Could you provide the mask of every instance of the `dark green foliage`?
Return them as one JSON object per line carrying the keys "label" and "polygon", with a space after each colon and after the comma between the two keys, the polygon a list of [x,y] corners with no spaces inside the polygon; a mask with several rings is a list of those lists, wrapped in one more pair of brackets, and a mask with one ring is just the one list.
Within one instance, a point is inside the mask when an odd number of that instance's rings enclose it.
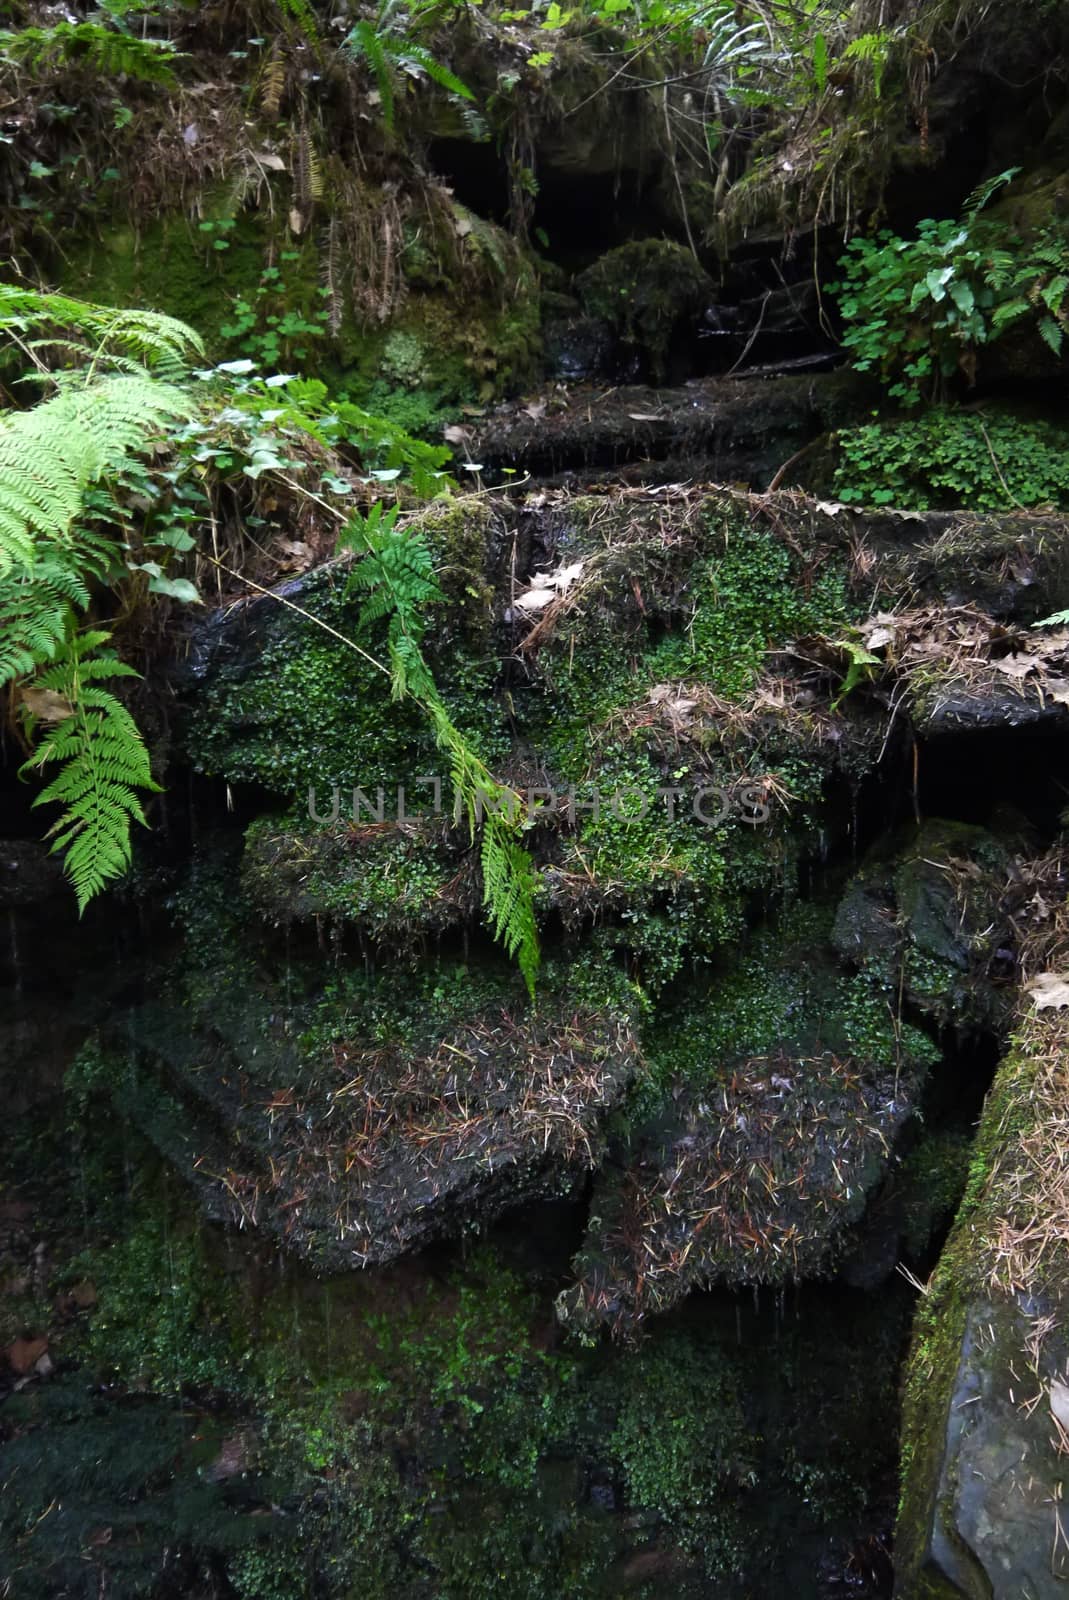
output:
{"label": "dark green foliage", "polygon": [[838,460],[834,491],[842,502],[916,509],[963,506],[974,512],[1006,510],[1016,506],[1069,506],[1069,433],[1058,425],[1005,413],[936,408],[919,417],[869,424],[837,434]]}
{"label": "dark green foliage", "polygon": [[[470,102],[475,98],[470,88],[413,36],[409,30],[412,25],[400,10],[395,0],[383,0],[375,20],[362,19],[355,24],[344,40],[342,49],[353,57],[365,60],[372,71],[380,98],[383,121],[388,132],[394,132],[396,89],[404,74],[414,78],[426,77],[454,97]],[[423,12],[433,11],[433,6],[423,6]],[[420,12],[418,8],[414,17],[419,18]]]}
{"label": "dark green foliage", "polygon": [[96,1390],[83,1372],[7,1399],[0,1422],[4,1486],[0,1501],[0,1547],[10,1600],[46,1600],[51,1597],[93,1600],[103,1591],[116,1600],[141,1600],[167,1581],[184,1595],[209,1597],[215,1591],[211,1576],[221,1553],[236,1551],[262,1533],[262,1519],[250,1517],[237,1498],[202,1474],[223,1442],[218,1419],[171,1407],[146,1395],[120,1397]]}
{"label": "dark green foliage", "polygon": [[0,32],[0,61],[15,63],[37,76],[61,67],[84,69],[106,80],[121,78],[170,89],[177,83],[174,68],[177,54],[172,44],[156,39],[139,37],[95,21],[60,21],[47,28],[30,27],[17,32]]}
{"label": "dark green foliage", "polygon": [[1010,181],[1019,169],[1011,169],[978,190],[961,220],[922,220],[915,240],[903,239],[885,230],[874,238],[853,238],[842,261],[843,281],[829,287],[839,296],[839,309],[847,325],[843,340],[857,370],[878,372],[893,399],[908,407],[942,398],[952,377],[973,382],[978,351],[1024,321],[1031,324],[1056,356],[1060,354],[1069,313],[1069,235],[1064,224],[1056,221],[1022,244],[1004,223],[980,216],[981,208],[1000,184]]}

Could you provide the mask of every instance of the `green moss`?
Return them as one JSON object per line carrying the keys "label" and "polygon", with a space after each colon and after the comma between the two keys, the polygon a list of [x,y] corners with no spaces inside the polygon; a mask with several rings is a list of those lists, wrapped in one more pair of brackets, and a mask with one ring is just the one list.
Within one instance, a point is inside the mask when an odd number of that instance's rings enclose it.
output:
{"label": "green moss", "polygon": [[[155,1175],[161,1191],[155,1196],[143,1192],[130,1206],[123,1235],[100,1250],[89,1250],[72,1261],[68,1270],[73,1279],[89,1279],[95,1284],[98,1303],[88,1325],[83,1357],[104,1377],[159,1394],[180,1394],[198,1390],[241,1391],[243,1362],[249,1357],[241,1343],[223,1274],[210,1258],[209,1240],[185,1206],[176,1204],[169,1198],[165,1174]],[[151,1159],[145,1182],[153,1182]]]}
{"label": "green moss", "polygon": [[[279,607],[264,617],[264,633],[254,658],[222,666],[200,689],[184,740],[197,769],[230,780],[256,783],[305,807],[310,786],[316,787],[318,811],[330,812],[330,787],[338,784],[350,801],[353,788],[383,785],[395,805],[398,783],[415,795],[419,775],[437,772],[441,762],[421,711],[414,703],[391,700],[388,677],[309,621]],[[443,578],[459,602],[452,624],[437,629],[436,647],[447,651],[444,663],[430,653],[445,703],[491,762],[501,745],[493,693],[494,664],[459,651],[447,653],[468,616],[468,630],[478,643],[486,622],[486,596],[475,557],[482,527],[477,515],[463,518],[445,509],[431,513],[427,534],[446,556],[449,534],[461,530],[464,537]],[[326,567],[307,579],[299,603],[331,627],[352,639],[359,629],[360,601],[347,598],[347,569]],[[362,637],[363,648],[386,655],[380,638]]]}
{"label": "green moss", "polygon": [[[846,976],[836,965],[830,946],[832,910],[814,903],[789,903],[773,924],[758,933],[735,959],[710,977],[702,991],[660,1011],[646,1033],[645,1050],[650,1066],[650,1081],[665,1095],[679,1082],[707,1091],[739,1061],[780,1052],[803,1058],[826,1050],[886,1069],[900,1061],[907,1072],[930,1066],[938,1059],[938,1049],[923,1032],[897,1020],[894,984],[868,971]],[[648,1100],[648,1084],[641,1095]]]}
{"label": "green moss", "polygon": [[752,684],[771,646],[813,632],[825,632],[843,624],[849,616],[844,570],[836,562],[824,563],[813,580],[802,583],[796,557],[769,532],[741,527],[729,534],[725,552],[700,567],[693,578],[691,612],[684,631],[669,638],[651,654],[647,667],[655,681],[694,679],[729,698],[737,698]]}
{"label": "green moss", "polygon": [[185,321],[202,333],[217,357],[225,352],[221,327],[232,318],[235,300],[242,299],[254,303],[267,262],[268,240],[261,220],[250,213],[232,217],[222,203],[205,207],[205,216],[199,226],[178,215],[149,220],[138,227],[111,225],[75,252],[64,276],[65,291],[104,305],[137,306],[166,312]]}
{"label": "green moss", "polygon": [[972,1139],[964,1133],[952,1129],[926,1133],[902,1162],[897,1183],[903,1198],[905,1222],[904,1240],[907,1252],[914,1261],[920,1259],[928,1248],[934,1235],[951,1220],[962,1198],[970,1166]]}
{"label": "green moss", "polygon": [[629,1502],[663,1517],[684,1550],[701,1556],[704,1570],[712,1576],[737,1572],[744,1566],[747,1533],[738,1502],[739,1492],[757,1482],[757,1453],[740,1400],[745,1387],[739,1365],[720,1352],[703,1351],[695,1340],[676,1334],[655,1341],[633,1357],[608,1449],[623,1475]]}
{"label": "green moss", "polygon": [[457,408],[511,392],[534,378],[541,349],[541,315],[537,284],[531,263],[520,257],[512,280],[498,291],[460,283],[411,294],[387,328],[367,328],[346,320],[337,337],[339,381],[353,399],[400,422],[403,411],[414,417],[423,410],[430,431],[456,414]]}

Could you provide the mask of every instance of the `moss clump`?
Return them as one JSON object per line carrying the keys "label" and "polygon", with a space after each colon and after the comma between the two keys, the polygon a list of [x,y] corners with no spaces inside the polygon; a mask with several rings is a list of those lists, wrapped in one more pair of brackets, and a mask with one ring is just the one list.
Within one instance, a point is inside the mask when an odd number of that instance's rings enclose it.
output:
{"label": "moss clump", "polygon": [[622,1472],[629,1503],[656,1512],[671,1528],[675,1539],[688,1554],[700,1556],[704,1570],[711,1575],[743,1571],[748,1553],[742,1494],[756,1482],[758,1452],[743,1409],[744,1379],[738,1365],[718,1351],[715,1361],[693,1340],[676,1332],[649,1344],[633,1358],[608,1450]]}
{"label": "moss clump", "polygon": [[752,685],[770,647],[810,633],[826,632],[846,623],[849,613],[844,568],[836,562],[822,564],[819,571],[803,579],[797,557],[770,533],[741,526],[729,536],[725,551],[698,569],[691,586],[691,611],[685,630],[667,640],[650,658],[649,669],[656,679],[696,679],[723,696],[736,697]]}
{"label": "moss clump", "polygon": [[[248,1357],[235,1326],[224,1276],[210,1258],[208,1238],[186,1208],[167,1201],[165,1179],[157,1175],[165,1193],[151,1198],[144,1189],[130,1207],[123,1235],[102,1250],[91,1250],[71,1261],[68,1271],[74,1277],[93,1281],[99,1302],[90,1321],[83,1355],[96,1370],[128,1385],[163,1395],[210,1390],[233,1393],[242,1389],[242,1365]],[[152,1152],[145,1148],[148,1180],[153,1176]]]}
{"label": "moss clump", "polygon": [[830,942],[833,920],[830,908],[817,903],[789,903],[772,926],[760,932],[726,968],[712,975],[700,994],[693,994],[660,1014],[645,1043],[652,1078],[666,1094],[680,1081],[708,1094],[737,1063],[782,1051],[799,1058],[827,1048],[842,1056],[892,1067],[897,1058],[915,1068],[933,1065],[940,1053],[925,1033],[894,1018],[894,984],[869,971],[849,975],[836,966]]}
{"label": "moss clump", "polygon": [[481,403],[516,390],[534,378],[541,352],[541,316],[537,277],[527,257],[517,257],[508,278],[491,285],[453,283],[414,292],[403,304],[387,327],[376,329],[345,322],[336,340],[340,383],[354,399],[404,425],[405,413],[414,420],[422,411],[427,420],[422,432],[435,431],[464,404]]}
{"label": "moss clump", "polygon": [[586,313],[607,323],[626,346],[641,350],[649,362],[654,382],[663,382],[668,372],[669,353],[674,336],[716,299],[714,284],[690,251],[668,240],[646,239],[628,243],[609,252],[577,278],[576,287]]}

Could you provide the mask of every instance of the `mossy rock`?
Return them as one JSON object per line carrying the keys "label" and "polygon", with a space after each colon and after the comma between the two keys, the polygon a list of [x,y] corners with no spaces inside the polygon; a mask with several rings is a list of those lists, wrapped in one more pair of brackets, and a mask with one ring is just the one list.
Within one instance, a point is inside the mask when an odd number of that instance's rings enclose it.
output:
{"label": "mossy rock", "polygon": [[846,890],[836,914],[833,939],[843,960],[896,975],[909,1002],[936,1021],[983,1029],[1006,1024],[1006,994],[990,977],[1001,937],[1010,937],[999,911],[1018,838],[1002,838],[986,829],[932,818],[896,841],[883,841]]}
{"label": "mossy rock", "polygon": [[716,298],[715,285],[692,253],[679,245],[660,238],[634,241],[612,250],[576,278],[576,288],[587,314],[607,324],[626,347],[640,351],[648,362],[655,382],[663,382],[668,375],[670,350],[674,339]]}

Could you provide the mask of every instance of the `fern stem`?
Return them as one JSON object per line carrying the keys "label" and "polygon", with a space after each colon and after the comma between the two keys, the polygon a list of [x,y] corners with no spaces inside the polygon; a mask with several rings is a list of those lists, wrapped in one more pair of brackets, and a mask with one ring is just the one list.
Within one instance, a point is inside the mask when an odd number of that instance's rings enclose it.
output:
{"label": "fern stem", "polygon": [[258,583],[246,575],[239,574],[222,562],[204,552],[205,558],[227,574],[310,621],[360,656],[377,671],[390,679],[390,671],[351,639],[306,609]]}

